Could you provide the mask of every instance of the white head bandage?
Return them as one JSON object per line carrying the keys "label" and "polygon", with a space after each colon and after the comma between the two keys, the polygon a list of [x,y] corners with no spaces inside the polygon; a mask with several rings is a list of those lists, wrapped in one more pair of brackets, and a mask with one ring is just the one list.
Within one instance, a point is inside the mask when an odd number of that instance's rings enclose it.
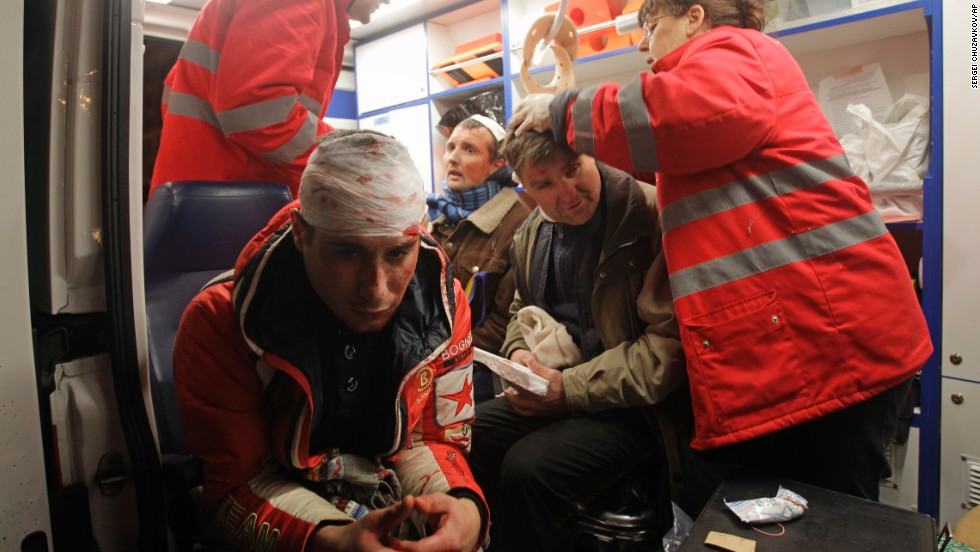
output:
{"label": "white head bandage", "polygon": [[316,229],[344,236],[386,237],[419,234],[426,209],[423,181],[404,146],[394,138],[378,133],[361,131],[351,132],[341,130],[329,133],[321,140],[309,159],[301,180],[300,207],[304,220]]}
{"label": "white head bandage", "polygon": [[499,142],[504,138],[505,132],[504,128],[492,119],[486,116],[478,114],[473,114],[469,118],[477,121],[490,131],[496,141]]}

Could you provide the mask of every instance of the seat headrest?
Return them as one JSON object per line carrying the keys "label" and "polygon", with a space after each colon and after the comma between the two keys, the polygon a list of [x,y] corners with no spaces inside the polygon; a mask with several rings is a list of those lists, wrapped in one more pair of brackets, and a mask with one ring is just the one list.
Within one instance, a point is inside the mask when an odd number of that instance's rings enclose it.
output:
{"label": "seat headrest", "polygon": [[185,453],[179,423],[172,371],[172,349],[180,319],[186,306],[204,285],[215,276],[233,267],[241,250],[254,235],[262,229],[275,213],[292,199],[287,187],[281,184],[245,182],[180,181],[160,186],[151,194],[144,209],[144,274],[149,357],[151,372],[151,386],[161,451],[165,453]]}

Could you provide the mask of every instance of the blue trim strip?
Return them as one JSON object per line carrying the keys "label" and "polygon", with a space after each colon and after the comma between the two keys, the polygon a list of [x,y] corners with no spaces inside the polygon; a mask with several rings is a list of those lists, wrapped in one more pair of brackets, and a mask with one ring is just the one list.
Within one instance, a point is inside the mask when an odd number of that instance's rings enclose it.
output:
{"label": "blue trim strip", "polygon": [[503,83],[504,95],[504,115],[505,123],[510,121],[513,107],[513,80],[503,80],[505,76],[512,76],[512,70],[510,45],[511,43],[509,17],[509,0],[501,0],[501,30],[503,50],[502,66],[503,74],[501,78]]}
{"label": "blue trim strip", "polygon": [[392,106],[388,106],[383,108],[368,112],[362,113],[358,116],[358,119],[364,119],[373,117],[395,111],[403,108],[426,104],[429,104],[429,98],[427,97],[421,99],[403,103]]}
{"label": "blue trim strip", "polygon": [[821,29],[833,27],[853,22],[870,19],[905,11],[921,8],[924,6],[924,2],[920,0],[881,8],[836,18],[829,19],[813,23],[775,31],[767,33],[768,35],[776,38],[790,35],[799,34]]}
{"label": "blue trim strip", "polygon": [[467,84],[431,94],[429,98],[438,99],[453,97],[459,95],[464,100],[482,92],[500,88],[504,81],[504,77],[496,77],[492,79]]}
{"label": "blue trim strip", "polygon": [[943,376],[944,380],[956,381],[965,383],[976,384],[980,384],[980,379],[974,380],[964,378],[949,376]]}
{"label": "blue trim strip", "polygon": [[939,499],[941,460],[940,436],[941,428],[941,399],[942,319],[943,211],[943,102],[943,46],[942,0],[924,1],[924,10],[931,47],[930,58],[930,122],[931,142],[930,165],[924,182],[923,279],[926,285],[922,292],[922,306],[935,350],[922,369],[921,384],[921,426],[919,452],[919,479],[917,503],[919,511],[939,520]]}
{"label": "blue trim strip", "polygon": [[357,101],[356,92],[352,90],[345,90],[335,89],[327,107],[326,117],[345,119],[357,119]]}
{"label": "blue trim strip", "polygon": [[902,221],[900,222],[886,222],[886,227],[892,231],[896,230],[915,231],[919,231],[923,230],[924,226],[923,222],[911,221]]}

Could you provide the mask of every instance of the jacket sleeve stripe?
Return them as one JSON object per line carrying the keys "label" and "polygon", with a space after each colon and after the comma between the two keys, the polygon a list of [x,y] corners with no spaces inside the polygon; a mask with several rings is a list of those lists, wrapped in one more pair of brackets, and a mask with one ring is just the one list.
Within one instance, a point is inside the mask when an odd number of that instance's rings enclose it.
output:
{"label": "jacket sleeve stripe", "polygon": [[343,520],[350,519],[330,503],[315,493],[294,482],[283,479],[281,473],[277,470],[268,470],[249,481],[249,489],[258,497],[266,501],[273,507],[301,520],[311,523],[318,523],[324,520]]}
{"label": "jacket sleeve stripe", "polygon": [[730,182],[681,199],[662,208],[661,213],[661,222],[664,233],[691,222],[738,207],[791,193],[834,180],[843,180],[855,176],[843,153],[828,159],[806,162],[773,171],[767,174],[752,176]]}
{"label": "jacket sleeve stripe", "polygon": [[[578,89],[566,89],[558,92],[554,97],[551,103],[550,110],[553,131],[555,139],[562,145],[569,146],[567,141],[566,116],[568,109],[568,104],[577,99]],[[589,122],[591,123],[591,117]]]}
{"label": "jacket sleeve stripe", "polygon": [[[216,115],[207,101],[188,94],[171,91],[164,99],[168,113],[179,115],[199,120],[221,129],[225,135],[235,132],[251,131],[285,121],[296,102],[296,96],[290,96],[237,108]],[[315,140],[318,127],[319,116],[308,110],[307,118],[291,139],[277,149],[264,153],[265,157],[274,162],[290,162],[306,152]]]}
{"label": "jacket sleeve stripe", "polygon": [[574,128],[574,140],[573,147],[574,151],[595,157],[594,132],[592,114],[592,101],[598,88],[596,85],[579,92],[576,103],[572,106],[572,120]]}
{"label": "jacket sleeve stripe", "polygon": [[290,162],[306,152],[315,141],[318,128],[319,116],[309,111],[306,120],[293,137],[277,149],[264,153],[263,156],[274,162]]}
{"label": "jacket sleeve stripe", "polygon": [[451,486],[440,464],[436,459],[433,450],[428,446],[418,446],[400,451],[395,460],[395,465],[404,494],[421,495],[449,491]]}
{"label": "jacket sleeve stripe", "polygon": [[299,102],[311,113],[318,117],[323,107],[321,102],[316,100],[310,96],[306,94],[302,94],[299,98]]}
{"label": "jacket sleeve stripe", "polygon": [[280,123],[286,120],[297,103],[297,96],[292,94],[282,97],[242,106],[217,113],[217,118],[225,135],[233,133],[250,131]]}
{"label": "jacket sleeve stripe", "polygon": [[669,277],[675,300],[685,296],[797,262],[815,258],[847,248],[882,236],[888,232],[878,212],[874,210],[839,222],[782,239],[769,242],[677,271]]}
{"label": "jacket sleeve stripe", "polygon": [[170,103],[170,98],[172,91],[172,86],[165,84],[163,88],[162,95],[162,101],[161,103],[165,105]]}
{"label": "jacket sleeve stripe", "polygon": [[655,172],[660,170],[656,143],[651,121],[643,96],[642,79],[636,78],[628,85],[620,89],[618,93],[618,102],[627,138],[627,145],[629,149],[631,162],[636,171]]}
{"label": "jacket sleeve stripe", "polygon": [[210,105],[207,101],[188,94],[172,91],[169,98],[167,113],[179,115],[199,120],[216,127],[219,127],[218,121]]}
{"label": "jacket sleeve stripe", "polygon": [[211,48],[205,43],[192,39],[188,39],[180,51],[179,58],[204,68],[212,73],[216,73],[220,62],[220,52]]}

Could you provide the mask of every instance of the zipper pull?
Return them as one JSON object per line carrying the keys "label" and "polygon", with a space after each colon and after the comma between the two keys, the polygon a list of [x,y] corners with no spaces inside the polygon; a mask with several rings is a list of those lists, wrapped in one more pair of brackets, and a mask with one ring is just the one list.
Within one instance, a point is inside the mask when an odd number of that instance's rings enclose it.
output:
{"label": "zipper pull", "polygon": [[456,452],[452,451],[447,454],[446,459],[451,462],[453,466],[454,466],[461,476],[465,475],[463,469],[459,465],[456,460]]}

